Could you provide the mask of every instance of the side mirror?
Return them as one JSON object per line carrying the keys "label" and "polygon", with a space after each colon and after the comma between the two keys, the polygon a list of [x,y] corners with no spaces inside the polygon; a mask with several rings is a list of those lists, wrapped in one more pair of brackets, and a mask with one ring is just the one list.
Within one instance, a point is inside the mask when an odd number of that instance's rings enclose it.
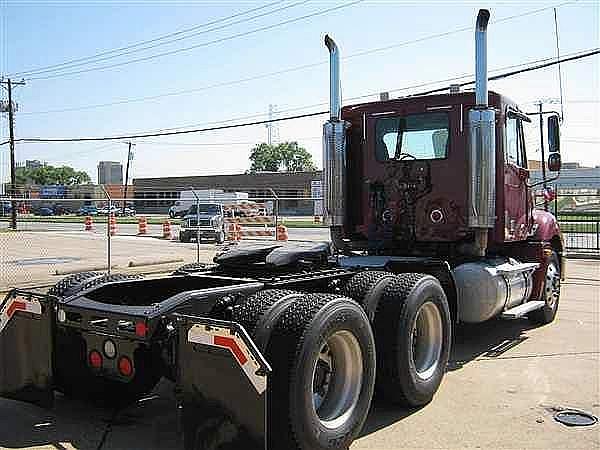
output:
{"label": "side mirror", "polygon": [[556,115],[551,115],[548,119],[548,141],[549,153],[560,153],[560,132],[559,117]]}
{"label": "side mirror", "polygon": [[560,153],[550,153],[548,157],[548,170],[554,172],[560,171],[561,167],[561,157]]}

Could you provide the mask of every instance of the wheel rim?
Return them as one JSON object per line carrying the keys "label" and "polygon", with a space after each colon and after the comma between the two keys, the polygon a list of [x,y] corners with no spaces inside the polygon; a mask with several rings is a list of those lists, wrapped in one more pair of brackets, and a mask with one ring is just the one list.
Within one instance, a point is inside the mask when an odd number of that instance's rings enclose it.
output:
{"label": "wheel rim", "polygon": [[560,293],[560,273],[555,263],[551,261],[548,266],[546,271],[545,288],[545,298],[546,304],[549,308],[553,309],[556,307]]}
{"label": "wheel rim", "polygon": [[412,358],[416,371],[418,377],[424,380],[429,379],[437,369],[442,351],[443,334],[442,319],[438,308],[432,301],[426,301],[419,309],[415,318],[412,333]]}
{"label": "wheel rim", "polygon": [[362,387],[363,370],[362,353],[359,343],[355,336],[350,331],[338,331],[328,338],[321,348],[313,365],[312,388],[313,411],[320,423],[326,428],[335,429],[342,425],[348,420],[357,404]]}

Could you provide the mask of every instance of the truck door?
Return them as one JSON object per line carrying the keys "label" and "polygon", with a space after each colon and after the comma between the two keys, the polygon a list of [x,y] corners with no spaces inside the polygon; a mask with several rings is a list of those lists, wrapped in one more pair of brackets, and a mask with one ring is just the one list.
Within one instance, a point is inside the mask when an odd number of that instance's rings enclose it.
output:
{"label": "truck door", "polygon": [[24,401],[46,407],[51,406],[53,401],[52,379],[53,305],[52,297],[15,290],[8,294],[0,304],[0,396],[11,399]]}
{"label": "truck door", "polygon": [[527,161],[525,151],[523,129],[521,119],[510,114],[510,111],[506,118],[506,122],[504,146],[504,241],[518,241],[526,239],[530,225],[530,218],[528,212],[529,190],[528,186],[529,172],[527,168]]}

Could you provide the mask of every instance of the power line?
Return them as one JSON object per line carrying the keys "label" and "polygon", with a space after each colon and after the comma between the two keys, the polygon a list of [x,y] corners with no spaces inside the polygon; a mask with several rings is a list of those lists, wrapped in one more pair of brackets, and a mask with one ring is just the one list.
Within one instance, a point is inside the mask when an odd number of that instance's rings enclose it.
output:
{"label": "power line", "polygon": [[340,5],[320,10],[314,12],[250,30],[198,44],[178,49],[168,51],[117,63],[74,71],[39,77],[31,77],[27,80],[42,80],[79,74],[93,71],[104,70],[163,57],[172,55],[228,41],[273,29],[311,18],[327,14],[339,10],[353,6],[365,0],[353,0],[353,1]]}
{"label": "power line", "polygon": [[[31,143],[44,142],[74,142],[97,141],[120,140],[188,134],[228,129],[259,125],[311,117],[327,114],[330,111],[319,111],[309,113],[266,120],[250,122],[187,130],[170,131],[166,131],[155,133],[142,133],[119,136],[86,137],[72,138],[26,138],[16,139],[15,142],[27,142]],[[592,56],[600,53],[600,48],[596,48],[580,54],[576,56],[568,57],[522,69],[512,71],[489,77],[489,80],[497,80],[544,68],[561,63],[578,60],[583,58]],[[445,87],[410,95],[413,96],[421,96],[433,93],[447,90],[449,88]],[[474,83],[474,79],[460,84],[458,86],[465,86]]]}
{"label": "power line", "polygon": [[74,142],[99,141],[133,139],[187,134],[204,132],[235,128],[259,125],[263,125],[270,122],[278,122],[311,117],[327,114],[330,111],[320,111],[305,114],[278,118],[267,120],[236,124],[197,129],[176,131],[171,131],[159,133],[134,134],[121,136],[88,137],[78,138],[26,138],[16,139],[15,142],[26,142],[30,143],[45,142]]}
{"label": "power line", "polygon": [[[77,59],[54,65],[17,73],[18,76],[25,76],[38,75],[71,69],[108,60],[170,44],[201,35],[224,29],[239,24],[277,13],[300,5],[308,2],[310,0],[304,0],[269,11],[240,19],[215,27],[161,42],[161,41],[170,37],[182,34],[232,19],[239,16],[243,16],[255,11],[263,9],[285,1],[281,0],[260,7],[251,9],[247,11],[203,24],[146,41],[117,49],[104,52],[91,56]],[[152,44],[138,48],[145,44]]]}
{"label": "power line", "polygon": [[[576,60],[595,55],[600,53],[600,48],[596,48],[579,55],[564,58],[527,68],[517,70],[487,78],[491,81],[502,79],[523,73],[548,67],[562,63]],[[413,94],[413,96],[427,95],[433,93],[439,92],[448,89],[446,88],[440,88]],[[461,83],[457,86],[461,87],[475,83],[476,81],[472,80],[467,82]]]}
{"label": "power line", "polygon": [[[155,100],[166,97],[184,95],[195,93],[217,88],[232,86],[288,73],[316,67],[323,65],[328,64],[328,60],[323,60],[318,62],[300,65],[230,81],[216,83],[197,88],[175,91],[149,96],[125,99],[106,103],[87,105],[43,111],[22,112],[21,116],[70,112],[107,107],[140,102]],[[345,60],[369,55],[430,40],[449,36],[450,35],[472,30],[472,26],[458,28],[447,32],[434,34],[381,47],[364,50],[341,57]],[[509,16],[497,19],[491,23],[499,23],[509,21],[518,18],[539,13],[552,8],[553,7],[546,7],[529,11],[516,15]],[[572,3],[573,1],[559,4],[555,7],[560,7]]]}
{"label": "power line", "polygon": [[[243,120],[260,117],[268,116],[268,113],[254,113],[256,114],[247,115],[218,121],[204,122],[159,129],[152,131],[156,132],[177,130],[194,127],[220,124],[239,120]],[[425,82],[393,89],[388,89],[387,92],[399,92],[434,85],[438,85],[441,83],[447,83],[463,79],[474,75],[471,73],[466,73],[445,79]],[[519,64],[506,66],[490,70],[491,73],[511,69],[518,67],[528,66],[542,62],[555,60],[555,57],[548,57]],[[328,104],[327,100],[319,103],[314,103],[310,105],[298,106],[289,108],[279,109],[278,113],[286,113],[324,106]],[[348,101],[360,100],[379,95],[380,91],[370,93],[351,97],[344,99]],[[565,56],[571,56],[581,54],[581,52],[576,52]]]}

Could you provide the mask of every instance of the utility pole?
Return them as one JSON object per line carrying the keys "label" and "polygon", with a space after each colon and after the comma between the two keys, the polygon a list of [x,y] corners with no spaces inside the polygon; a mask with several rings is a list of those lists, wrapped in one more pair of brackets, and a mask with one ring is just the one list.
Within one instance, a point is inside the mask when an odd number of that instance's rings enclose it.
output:
{"label": "utility pole", "polygon": [[123,211],[123,215],[125,215],[126,201],[127,197],[128,185],[129,172],[130,162],[133,158],[132,150],[132,146],[136,145],[130,141],[128,143],[127,141],[128,147],[128,153],[126,167],[126,171],[124,189]]}
{"label": "utility pole", "polygon": [[16,231],[17,227],[17,204],[15,200],[16,190],[16,163],[15,158],[14,135],[14,107],[12,99],[12,85],[25,85],[24,81],[12,83],[10,78],[5,81],[1,79],[0,83],[2,86],[6,85],[8,92],[8,104],[7,106],[9,118],[9,129],[10,151],[11,179],[11,187],[10,191],[11,201],[11,228]]}
{"label": "utility pole", "polygon": [[[278,140],[279,136],[278,129],[276,123],[272,122],[268,122],[265,126],[267,129],[267,141],[268,145],[272,145],[276,141]],[[272,121],[276,112],[276,105],[269,104],[268,117],[268,121]]]}

